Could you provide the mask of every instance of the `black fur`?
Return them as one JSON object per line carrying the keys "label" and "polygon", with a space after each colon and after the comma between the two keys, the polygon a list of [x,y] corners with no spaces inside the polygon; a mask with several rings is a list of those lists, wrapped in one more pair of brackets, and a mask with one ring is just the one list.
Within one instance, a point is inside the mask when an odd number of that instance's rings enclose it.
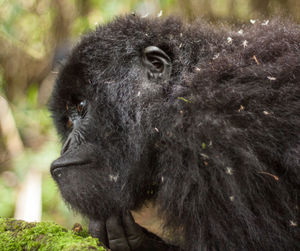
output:
{"label": "black fur", "polygon": [[[168,231],[180,229],[183,237],[181,248],[185,250],[300,250],[300,219],[299,215],[300,177],[300,27],[289,22],[271,21],[263,25],[259,22],[244,28],[243,32],[218,29],[200,21],[192,25],[185,25],[176,19],[144,19],[134,16],[126,16],[102,26],[85,36],[74,50],[60,73],[51,98],[50,107],[58,131],[64,142],[72,130],[66,127],[68,117],[65,105],[73,106],[82,100],[87,100],[87,113],[77,120],[72,132],[71,147],[67,147],[63,155],[69,155],[79,159],[83,151],[89,152],[83,156],[83,165],[69,166],[56,178],[64,199],[80,212],[92,219],[105,219],[124,210],[140,208],[145,201],[153,200],[165,218],[165,227]],[[152,81],[148,78],[141,60],[146,46],[158,46],[171,58],[172,74],[168,81]]]}

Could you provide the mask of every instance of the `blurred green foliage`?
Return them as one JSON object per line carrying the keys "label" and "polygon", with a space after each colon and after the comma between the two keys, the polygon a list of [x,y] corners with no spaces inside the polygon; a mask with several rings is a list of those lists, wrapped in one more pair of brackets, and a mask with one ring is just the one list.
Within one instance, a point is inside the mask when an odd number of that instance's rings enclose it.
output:
{"label": "blurred green foliage", "polygon": [[16,190],[12,187],[7,184],[3,177],[0,177],[0,196],[1,200],[0,207],[0,216],[3,217],[11,217],[13,216],[15,203],[16,197]]}
{"label": "blurred green foliage", "polygon": [[[42,6],[42,2],[46,2],[46,1],[28,1],[12,0],[8,1],[2,0],[0,3],[0,19],[1,17],[0,27],[1,35],[13,42],[17,46],[23,49],[33,56],[39,58],[45,56],[47,43],[44,42],[48,35],[52,19],[51,14],[51,9],[46,6]],[[40,2],[33,12],[32,8],[34,4],[38,4]]]}
{"label": "blurred green foliage", "polygon": [[0,66],[0,95],[3,96],[4,94],[4,79],[3,74],[3,70]]}
{"label": "blurred green foliage", "polygon": [[[192,20],[198,17],[202,17],[212,21],[220,20],[231,23],[247,22],[253,17],[269,18],[278,13],[288,15],[299,21],[300,15],[300,5],[299,0],[205,0],[198,1],[188,0],[97,0],[0,0],[0,96],[5,97],[9,104],[16,123],[16,128],[24,145],[24,151],[12,159],[3,139],[5,137],[0,130],[0,216],[12,217],[19,186],[25,178],[28,168],[34,167],[43,173],[42,197],[43,215],[43,220],[53,220],[63,225],[70,227],[74,221],[80,221],[80,216],[75,219],[61,199],[58,189],[50,177],[49,170],[50,163],[59,155],[60,144],[46,106],[48,98],[56,76],[57,68],[53,59],[61,45],[72,46],[79,36],[101,23],[107,22],[117,15],[136,12],[137,14],[155,16],[162,10],[164,16],[171,14],[183,17],[184,20]],[[7,170],[15,175],[17,183],[7,181]]]}

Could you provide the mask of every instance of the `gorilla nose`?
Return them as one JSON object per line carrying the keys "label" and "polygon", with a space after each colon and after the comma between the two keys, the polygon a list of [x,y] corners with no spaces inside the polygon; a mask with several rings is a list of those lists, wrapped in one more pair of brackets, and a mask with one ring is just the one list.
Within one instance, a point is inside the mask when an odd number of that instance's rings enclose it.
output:
{"label": "gorilla nose", "polygon": [[52,162],[50,169],[51,174],[53,177],[57,177],[57,178],[61,177],[64,166],[65,167],[69,165],[68,161],[64,158],[61,157]]}

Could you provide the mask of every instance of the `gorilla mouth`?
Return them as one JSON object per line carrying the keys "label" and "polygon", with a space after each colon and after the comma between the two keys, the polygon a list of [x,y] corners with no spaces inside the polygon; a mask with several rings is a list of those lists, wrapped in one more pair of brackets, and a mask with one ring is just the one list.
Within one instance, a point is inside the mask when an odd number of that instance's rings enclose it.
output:
{"label": "gorilla mouth", "polygon": [[51,174],[54,179],[61,177],[62,173],[65,172],[65,168],[69,169],[71,167],[82,167],[88,165],[90,165],[93,161],[91,157],[92,153],[92,151],[88,151],[89,154],[87,154],[87,149],[86,149],[82,147],[80,148],[75,149],[77,150],[70,150],[66,151],[58,158],[54,161],[52,163],[50,169]]}
{"label": "gorilla mouth", "polygon": [[66,167],[82,167],[82,166],[91,164],[92,161],[88,160],[79,160],[73,159],[71,160],[67,158],[63,158],[65,157],[63,156],[54,161],[51,165],[50,171],[52,176],[55,180],[61,177]]}

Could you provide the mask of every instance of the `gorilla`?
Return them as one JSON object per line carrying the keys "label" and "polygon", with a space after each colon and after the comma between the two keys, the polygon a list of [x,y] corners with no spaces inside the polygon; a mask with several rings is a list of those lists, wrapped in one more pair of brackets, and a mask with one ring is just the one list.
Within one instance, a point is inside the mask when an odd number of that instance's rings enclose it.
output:
{"label": "gorilla", "polygon": [[134,15],[128,15],[101,26],[84,36],[68,57],[59,74],[49,104],[55,125],[63,143],[61,156],[51,164],[51,173],[59,188],[62,196],[69,205],[90,220],[89,231],[113,251],[188,250],[300,250],[300,79],[300,27],[290,21],[274,20],[245,25],[242,30],[214,26],[200,20],[192,24],[185,24],[176,18],[144,18]]}

